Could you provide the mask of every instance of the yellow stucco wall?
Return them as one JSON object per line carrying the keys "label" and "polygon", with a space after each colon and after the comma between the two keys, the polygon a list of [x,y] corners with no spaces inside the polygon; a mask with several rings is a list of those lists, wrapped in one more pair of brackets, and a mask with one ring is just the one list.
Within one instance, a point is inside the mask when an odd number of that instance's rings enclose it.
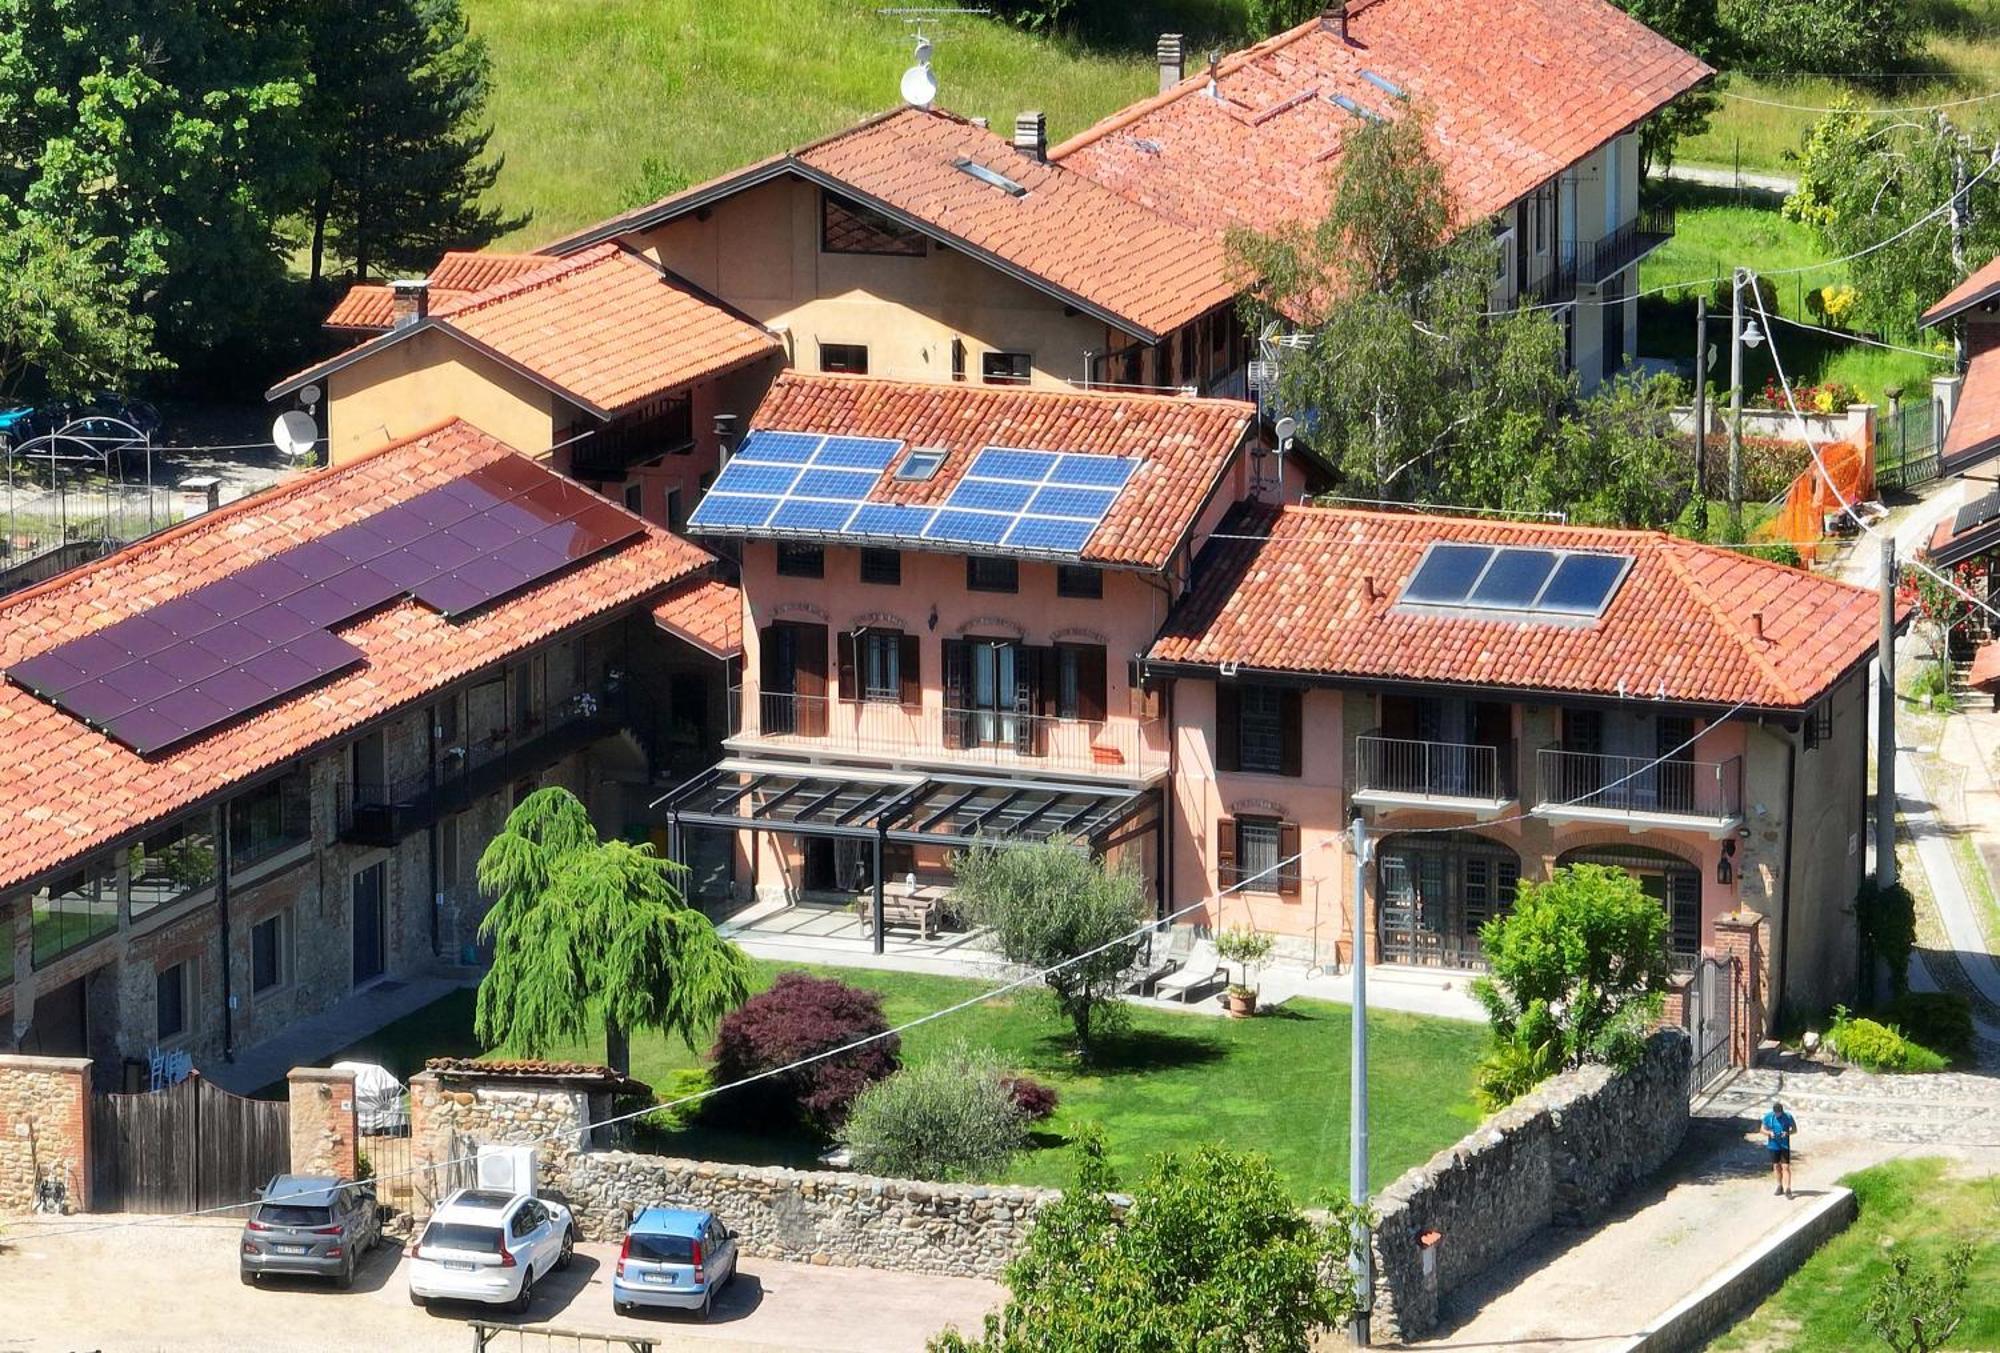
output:
{"label": "yellow stucco wall", "polygon": [[1108,335],[1104,323],[1080,314],[1065,315],[1062,302],[958,251],[932,242],[923,257],[823,253],[820,246],[820,189],[801,180],[782,178],[730,196],[705,214],[690,213],[626,242],[766,324],[787,329],[793,367],[804,372],[820,371],[819,343],[861,343],[869,348],[869,375],[910,380],[950,380],[952,339],[965,341],[967,379],[980,380],[980,355],[991,350],[1031,353],[1035,384],[1051,386],[1083,379],[1085,354],[1132,340]]}
{"label": "yellow stucco wall", "polygon": [[331,375],[325,382],[328,391],[327,424],[332,464],[338,464],[456,416],[519,450],[532,454],[546,451],[554,440],[555,398],[549,391],[454,339],[431,330],[382,349]]}

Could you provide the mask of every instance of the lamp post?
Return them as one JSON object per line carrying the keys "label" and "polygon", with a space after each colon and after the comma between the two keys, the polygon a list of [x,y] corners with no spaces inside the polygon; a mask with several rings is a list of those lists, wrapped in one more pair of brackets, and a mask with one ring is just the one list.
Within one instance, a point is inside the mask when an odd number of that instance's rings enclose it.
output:
{"label": "lamp post", "polygon": [[1745,268],[1738,267],[1733,270],[1731,310],[1731,415],[1729,435],[1729,479],[1728,490],[1732,530],[1740,534],[1742,509],[1742,422],[1744,399],[1743,355],[1746,348],[1753,350],[1761,344],[1764,337],[1752,319],[1746,327],[1742,309],[1741,291],[1747,280],[1755,284]]}
{"label": "lamp post", "polygon": [[1706,464],[1707,428],[1708,298],[1704,295],[1697,297],[1697,349],[1695,359],[1695,471],[1696,527],[1705,534],[1707,525],[1707,504],[1708,488]]}
{"label": "lamp post", "polygon": [[[1354,858],[1354,885],[1351,904],[1352,924],[1352,984],[1350,1085],[1350,1197],[1357,1209],[1365,1206],[1368,1195],[1368,1120],[1365,929],[1366,866],[1370,855],[1366,820],[1357,812],[1352,822],[1352,850]],[[1358,1307],[1350,1327],[1351,1342],[1359,1348],[1371,1345],[1372,1259],[1370,1235],[1365,1221],[1355,1221],[1355,1247],[1351,1262],[1355,1276]]]}

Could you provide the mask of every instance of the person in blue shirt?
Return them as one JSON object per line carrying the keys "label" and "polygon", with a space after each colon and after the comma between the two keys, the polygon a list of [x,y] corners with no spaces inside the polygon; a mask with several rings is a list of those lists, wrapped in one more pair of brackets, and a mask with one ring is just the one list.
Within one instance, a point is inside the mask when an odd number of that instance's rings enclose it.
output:
{"label": "person in blue shirt", "polygon": [[1762,1128],[1766,1135],[1766,1146],[1772,1162],[1776,1185],[1775,1192],[1790,1197],[1792,1190],[1792,1161],[1791,1138],[1797,1127],[1795,1119],[1786,1110],[1781,1102],[1774,1100],[1770,1110],[1762,1118]]}

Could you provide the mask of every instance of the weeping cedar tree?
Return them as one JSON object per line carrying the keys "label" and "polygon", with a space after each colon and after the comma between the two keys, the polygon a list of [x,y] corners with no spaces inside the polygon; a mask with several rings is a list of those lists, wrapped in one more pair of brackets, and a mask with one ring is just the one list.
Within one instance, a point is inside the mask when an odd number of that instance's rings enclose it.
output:
{"label": "weeping cedar tree", "polygon": [[348,260],[358,281],[377,270],[426,272],[444,250],[480,247],[527,222],[479,203],[500,173],[501,159],[485,157],[491,129],[480,124],[490,89],[490,61],[484,42],[469,33],[459,0],[314,0],[310,14],[313,125],[320,127],[315,184],[308,210],[311,278],[319,281],[328,249]]}
{"label": "weeping cedar tree", "polygon": [[1079,843],[1058,838],[1045,842],[976,846],[953,859],[957,899],[976,923],[989,928],[1006,959],[1037,970],[1064,963],[1043,978],[1064,1018],[1072,1024],[1079,1054],[1087,1060],[1093,1053],[1092,1038],[1120,1009],[1114,995],[1137,958],[1143,942],[1137,932],[1147,919],[1143,885],[1134,869],[1108,867]]}
{"label": "weeping cedar tree", "polygon": [[1509,915],[1486,922],[1479,937],[1490,971],[1470,988],[1488,1014],[1495,1047],[1478,1072],[1480,1095],[1492,1108],[1509,1101],[1548,1075],[1592,1061],[1628,1067],[1641,1052],[1646,1032],[1661,1008],[1669,973],[1664,910],[1626,870],[1582,863],[1557,869],[1545,883],[1522,882]]}
{"label": "weeping cedar tree", "polygon": [[1233,264],[1248,285],[1244,318],[1257,331],[1272,320],[1313,332],[1310,347],[1287,355],[1280,372],[1280,403],[1317,413],[1313,435],[1352,493],[1417,501],[1438,495],[1448,462],[1462,450],[1507,439],[1514,445],[1533,445],[1554,434],[1561,411],[1574,397],[1574,382],[1562,372],[1562,331],[1547,311],[1527,310],[1487,317],[1499,248],[1484,228],[1460,228],[1455,201],[1429,148],[1424,114],[1415,108],[1396,120],[1363,126],[1347,138],[1326,212],[1317,223],[1286,225],[1269,234],[1233,229],[1226,240]]}
{"label": "weeping cedar tree", "polygon": [[681,866],[655,856],[650,846],[600,840],[584,806],[567,790],[552,787],[533,792],[513,810],[478,862],[478,885],[495,901],[479,932],[494,945],[494,965],[479,986],[475,1033],[487,1048],[507,1045],[533,1057],[604,1028],[608,1062],[621,1073],[629,1072],[629,1032],[654,1028],[689,1041],[749,995],[749,966],[739,949],[717,935],[707,918],[685,904],[671,875]]}
{"label": "weeping cedar tree", "polygon": [[1122,1213],[1109,1196],[1119,1185],[1105,1161],[1102,1137],[1088,1129],[1080,1142],[1079,1180],[1038,1214],[1024,1250],[1005,1272],[1010,1298],[1000,1313],[988,1316],[979,1340],[950,1331],[930,1341],[931,1353],[1182,1353],[1306,1353],[1318,1331],[1341,1325],[1359,1308],[1349,1262],[1360,1211],[1341,1199],[1318,1224],[1305,1218],[1266,1159],[1206,1145],[1158,1156]]}

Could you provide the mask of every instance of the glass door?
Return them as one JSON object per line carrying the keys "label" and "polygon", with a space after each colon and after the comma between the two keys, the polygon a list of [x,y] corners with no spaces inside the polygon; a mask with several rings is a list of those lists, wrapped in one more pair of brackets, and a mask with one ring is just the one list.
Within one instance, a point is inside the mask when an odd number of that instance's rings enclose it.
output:
{"label": "glass door", "polygon": [[378,863],[353,874],[351,884],[353,943],[353,984],[357,987],[382,976],[385,971],[387,942],[386,925],[386,863]]}
{"label": "glass door", "polygon": [[1019,698],[1019,648],[1014,643],[995,641],[977,641],[970,648],[970,697],[972,730],[977,744],[1012,746],[1016,740],[1017,724],[1016,711]]}

